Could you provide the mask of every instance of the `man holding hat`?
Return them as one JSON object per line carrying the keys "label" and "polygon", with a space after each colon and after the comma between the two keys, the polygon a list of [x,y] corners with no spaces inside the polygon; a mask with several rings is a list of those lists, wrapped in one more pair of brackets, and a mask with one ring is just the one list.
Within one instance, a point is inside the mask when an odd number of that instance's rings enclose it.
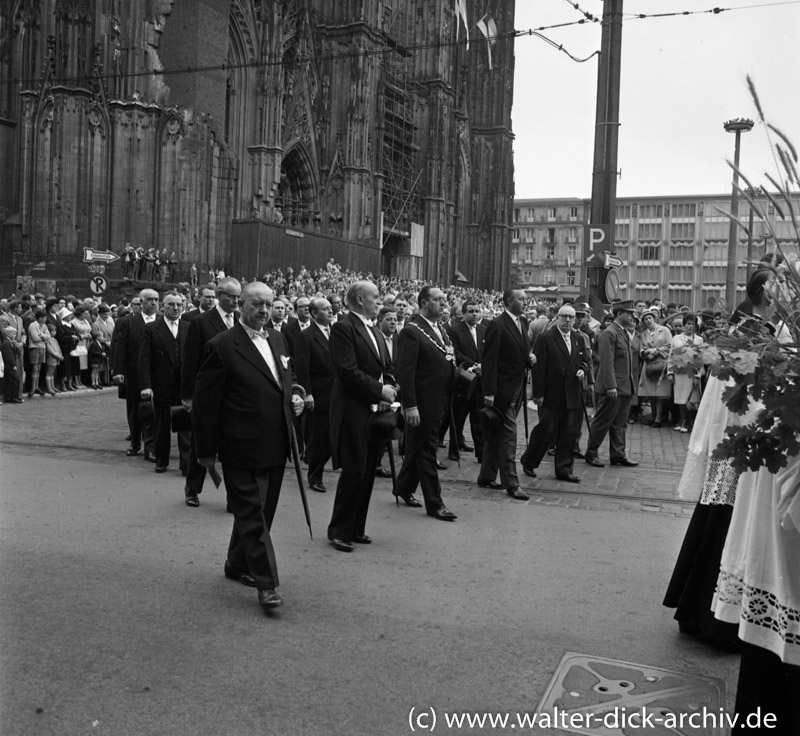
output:
{"label": "man holding hat", "polygon": [[632,368],[632,349],[628,328],[634,317],[634,305],[631,300],[614,303],[612,310],[614,321],[598,336],[598,369],[595,381],[596,408],[585,459],[586,463],[598,467],[605,467],[598,457],[598,450],[608,433],[610,444],[610,464],[631,467],[639,464],[626,459],[626,431],[628,414],[635,388],[635,383]]}

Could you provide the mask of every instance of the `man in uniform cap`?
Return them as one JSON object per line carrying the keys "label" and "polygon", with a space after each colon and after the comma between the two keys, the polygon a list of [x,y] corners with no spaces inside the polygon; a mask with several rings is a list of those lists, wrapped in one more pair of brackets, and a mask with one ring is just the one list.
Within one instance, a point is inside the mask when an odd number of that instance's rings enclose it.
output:
{"label": "man in uniform cap", "polygon": [[629,467],[639,465],[626,458],[626,432],[628,413],[636,385],[632,370],[631,340],[627,328],[632,322],[635,311],[633,301],[618,301],[612,306],[613,322],[598,336],[598,369],[595,382],[596,412],[592,425],[585,459],[586,463],[598,467],[605,466],[598,458],[598,450],[608,433],[610,441],[610,464]]}

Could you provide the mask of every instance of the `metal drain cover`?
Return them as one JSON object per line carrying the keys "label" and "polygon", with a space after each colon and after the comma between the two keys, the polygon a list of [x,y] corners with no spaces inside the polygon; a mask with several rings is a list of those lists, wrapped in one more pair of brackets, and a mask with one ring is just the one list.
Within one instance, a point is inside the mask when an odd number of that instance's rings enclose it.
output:
{"label": "metal drain cover", "polygon": [[644,733],[654,736],[722,736],[726,733],[725,718],[726,686],[724,680],[703,676],[686,674],[654,667],[570,652],[563,657],[537,709],[539,726],[544,725],[543,718],[549,718],[549,727],[573,733],[595,736],[627,736]]}

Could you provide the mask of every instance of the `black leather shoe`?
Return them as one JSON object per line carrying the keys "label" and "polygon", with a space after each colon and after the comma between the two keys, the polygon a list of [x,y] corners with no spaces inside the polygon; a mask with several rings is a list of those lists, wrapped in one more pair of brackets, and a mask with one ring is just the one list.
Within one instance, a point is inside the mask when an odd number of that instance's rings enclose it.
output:
{"label": "black leather shoe", "polygon": [[490,489],[495,490],[499,490],[504,489],[502,485],[494,481],[485,480],[478,478],[477,485],[482,488]]}
{"label": "black leather shoe", "polygon": [[327,490],[323,483],[319,483],[315,484],[312,484],[309,486],[310,490],[321,493],[326,493]]}
{"label": "black leather shoe", "polygon": [[192,507],[199,507],[200,504],[199,499],[197,494],[190,491],[185,491],[185,502],[187,506]]}
{"label": "black leather shoe", "polygon": [[581,483],[581,478],[572,474],[569,475],[557,476],[555,477],[559,480],[574,483]]}
{"label": "black leather shoe", "polygon": [[460,455],[454,452],[449,452],[448,455],[448,459],[452,461],[457,462],[460,460]]}
{"label": "black leather shoe", "polygon": [[329,540],[329,541],[337,550],[345,552],[352,552],[354,548],[352,543],[338,539],[334,538]]}
{"label": "black leather shoe", "polygon": [[136,448],[130,447],[126,450],[126,456],[134,456],[138,455],[140,448]]}
{"label": "black leather shoe", "polygon": [[587,455],[585,458],[586,463],[595,467],[605,467],[605,464],[601,462],[597,456],[591,456]]}
{"label": "black leather shoe", "polygon": [[443,448],[446,446],[444,442],[445,441],[439,441],[438,446],[439,448]]}
{"label": "black leather shoe", "polygon": [[472,452],[474,449],[474,447],[467,445],[469,444],[464,443],[459,446],[459,449],[463,452]]}
{"label": "black leather shoe", "polygon": [[284,604],[282,597],[273,589],[265,589],[263,590],[258,590],[258,600],[261,607],[266,610],[278,607]]}
{"label": "black leather shoe", "polygon": [[626,458],[612,458],[609,463],[613,466],[615,465],[627,467],[635,467],[640,464],[637,462],[631,461]]}
{"label": "black leather shoe", "polygon": [[455,521],[458,517],[443,506],[439,509],[435,510],[428,510],[427,515],[433,518],[445,521]]}
{"label": "black leather shoe", "polygon": [[533,467],[524,463],[520,463],[524,474],[530,477],[536,477],[536,473]]}
{"label": "black leather shoe", "polygon": [[553,447],[549,447],[547,451],[547,454],[550,456],[555,456],[555,448]]}
{"label": "black leather shoe", "polygon": [[155,470],[156,473],[163,473],[167,471],[168,467],[169,466],[163,465],[156,465]]}
{"label": "black leather shoe", "polygon": [[529,500],[529,495],[521,491],[519,487],[515,487],[507,489],[507,494],[512,498],[519,500]]}
{"label": "black leather shoe", "polygon": [[372,544],[372,538],[365,534],[355,534],[353,537],[353,542],[361,544]]}
{"label": "black leather shoe", "polygon": [[145,452],[144,457],[145,461],[154,463],[156,462],[156,458],[154,454],[153,453]]}
{"label": "black leather shoe", "polygon": [[248,573],[235,569],[226,561],[224,565],[224,574],[226,578],[236,581],[248,587],[256,587],[256,580]]}
{"label": "black leather shoe", "polygon": [[423,506],[415,497],[412,492],[412,494],[402,495],[404,494],[394,494],[397,498],[402,500],[406,506],[416,508]]}
{"label": "black leather shoe", "polygon": [[376,468],[375,476],[382,478],[392,478],[391,470],[387,469],[383,467]]}
{"label": "black leather shoe", "polygon": [[439,470],[444,470],[448,469],[448,466],[437,460],[436,464],[436,468]]}
{"label": "black leather shoe", "polygon": [[581,452],[577,451],[579,452],[573,452],[573,457],[576,459],[585,459],[585,454]]}

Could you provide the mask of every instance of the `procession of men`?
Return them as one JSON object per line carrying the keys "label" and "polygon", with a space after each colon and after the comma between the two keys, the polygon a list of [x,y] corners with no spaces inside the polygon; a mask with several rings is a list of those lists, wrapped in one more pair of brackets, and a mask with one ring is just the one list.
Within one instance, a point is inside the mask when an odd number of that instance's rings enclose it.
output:
{"label": "procession of men", "polygon": [[[576,308],[566,303],[546,325],[528,325],[525,292],[511,288],[502,295],[502,311],[488,316],[475,300],[465,299],[452,319],[447,319],[447,298],[439,287],[423,286],[417,294],[383,299],[372,281],[354,281],[344,295],[300,296],[291,303],[260,281],[243,285],[230,276],[198,288],[196,304],[186,310],[180,293],[143,290],[140,295],[141,311],[122,319],[114,335],[114,378],[126,400],[131,442],[127,455],[143,454],[159,474],[170,468],[171,433],[176,433],[186,507],[198,508],[206,476],[225,485],[227,510],[234,518],[223,575],[256,590],[260,606],[266,611],[282,605],[276,552],[270,535],[287,464],[293,465],[310,527],[306,490],[327,494],[326,475],[339,470],[326,537],[333,550],[350,553],[375,541],[367,532],[375,477],[391,477],[393,494],[406,508],[421,508],[434,520],[453,522],[459,517],[445,504],[447,467],[437,459],[438,448],[448,446],[448,459],[459,464],[475,452],[475,483],[483,489],[503,491],[513,500],[528,500],[517,473],[517,418],[522,407],[528,408],[528,385],[539,419],[519,460],[524,474],[533,477],[548,451],[555,456],[555,478],[572,483],[581,482],[573,470],[587,387],[594,380],[590,344],[576,328]],[[590,434],[587,462],[600,465],[596,449],[610,430],[612,463],[633,465],[624,456],[624,434],[618,427],[628,385],[605,389],[597,402],[599,419]],[[600,381],[606,384],[623,369],[614,366],[618,333],[610,327],[600,344]],[[631,306],[620,302],[613,309],[622,327]],[[392,471],[381,465],[388,455]],[[469,441],[464,433],[469,418]]]}

